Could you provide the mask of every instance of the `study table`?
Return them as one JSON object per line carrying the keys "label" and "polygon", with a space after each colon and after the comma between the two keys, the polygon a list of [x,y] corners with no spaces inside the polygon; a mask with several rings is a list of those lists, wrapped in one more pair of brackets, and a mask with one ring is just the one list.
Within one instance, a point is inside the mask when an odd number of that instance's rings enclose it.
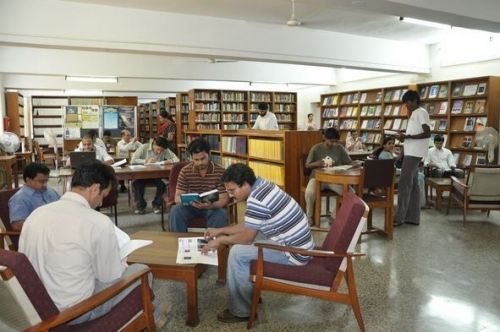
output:
{"label": "study table", "polygon": [[337,169],[333,168],[324,168],[316,169],[314,175],[316,182],[315,204],[314,219],[314,227],[320,227],[321,198],[321,183],[335,184],[339,184],[343,186],[343,193],[349,191],[349,185],[359,186],[361,184],[362,176],[362,168],[360,167],[353,168],[348,170]]}
{"label": "study table", "polygon": [[[127,259],[128,263],[141,263],[149,266],[155,278],[181,281],[186,283],[187,316],[186,325],[194,327],[199,324],[197,279],[205,271],[207,266],[203,264],[177,264],[176,262],[178,247],[178,238],[183,237],[198,237],[204,235],[200,233],[178,233],[168,232],[140,231],[131,235],[132,239],[152,240],[153,243],[137,250],[133,252]],[[217,282],[225,282],[225,275],[227,264],[228,248],[224,246],[218,249],[218,278]],[[170,299],[163,299],[167,301]]]}
{"label": "study table", "polygon": [[15,188],[18,188],[18,176],[17,157],[14,155],[6,155],[4,156],[0,156],[0,167],[1,167],[5,170],[6,176],[6,188],[9,189],[13,188],[12,185],[14,180],[15,186]]}

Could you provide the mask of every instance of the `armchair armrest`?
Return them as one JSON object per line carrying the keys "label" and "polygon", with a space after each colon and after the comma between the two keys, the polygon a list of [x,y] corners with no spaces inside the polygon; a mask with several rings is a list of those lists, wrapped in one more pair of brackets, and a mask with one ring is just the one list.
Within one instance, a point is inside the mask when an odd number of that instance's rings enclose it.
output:
{"label": "armchair armrest", "polygon": [[451,176],[451,180],[452,190],[453,190],[457,192],[462,196],[467,196],[468,191],[470,187],[464,183],[454,176]]}
{"label": "armchair armrest", "polygon": [[278,245],[266,243],[254,243],[254,246],[258,247],[259,251],[263,249],[268,249],[282,251],[299,254],[306,256],[319,257],[358,257],[365,256],[365,254],[359,253],[337,253],[330,251],[319,250],[313,249],[315,250],[309,250],[295,247],[291,247]]}
{"label": "armchair armrest", "polygon": [[[142,295],[144,304],[146,299],[150,303],[151,303],[147,273],[151,272],[149,268],[146,268],[141,271],[132,274],[126,277],[121,278],[111,286],[93,295],[87,299],[49,318],[44,321],[25,330],[26,332],[41,331],[47,331],[50,329],[72,320],[87,312],[104,303],[140,279],[141,279],[141,285],[143,289]],[[147,292],[144,291],[144,287],[147,287]]]}
{"label": "armchair armrest", "polygon": [[0,229],[0,249],[5,249],[4,245],[4,241],[6,234],[7,236],[9,235],[18,236],[20,235],[20,231],[9,231]]}

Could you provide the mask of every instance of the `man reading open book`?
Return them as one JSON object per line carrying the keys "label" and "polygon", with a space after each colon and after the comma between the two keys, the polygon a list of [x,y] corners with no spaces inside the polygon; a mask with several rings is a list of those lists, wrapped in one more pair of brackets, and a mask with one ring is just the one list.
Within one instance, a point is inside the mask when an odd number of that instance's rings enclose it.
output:
{"label": "man reading open book", "polygon": [[[201,217],[207,219],[208,227],[224,227],[227,223],[227,217],[225,207],[229,199],[221,179],[224,169],[210,160],[210,145],[204,138],[198,138],[189,144],[187,151],[192,157],[192,162],[183,167],[179,174],[175,196],[176,205],[172,208],[170,215],[170,229],[174,232],[187,232],[187,224],[191,219]],[[218,200],[214,201],[199,199],[195,199],[185,206],[182,203],[181,195],[192,193],[204,193],[216,189],[218,192]]]}

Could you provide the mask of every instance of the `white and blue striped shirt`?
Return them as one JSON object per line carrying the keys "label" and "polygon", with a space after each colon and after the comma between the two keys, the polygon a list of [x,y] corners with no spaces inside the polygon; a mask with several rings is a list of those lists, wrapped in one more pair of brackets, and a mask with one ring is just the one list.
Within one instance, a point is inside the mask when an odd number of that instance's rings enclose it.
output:
{"label": "white and blue striped shirt", "polygon": [[[247,207],[245,215],[245,226],[249,228],[261,231],[267,239],[271,240],[286,246],[292,246],[307,249],[314,249],[314,244],[307,217],[297,202],[275,184],[258,177],[256,181],[253,185],[249,196],[247,200]],[[290,262],[296,265],[305,265],[311,257],[294,254],[286,253],[289,258]]]}

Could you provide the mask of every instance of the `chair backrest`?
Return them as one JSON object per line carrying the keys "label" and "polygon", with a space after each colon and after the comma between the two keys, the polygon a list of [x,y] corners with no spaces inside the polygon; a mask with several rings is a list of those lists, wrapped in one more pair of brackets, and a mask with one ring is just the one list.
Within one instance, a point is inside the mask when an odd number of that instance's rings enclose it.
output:
{"label": "chair backrest", "polygon": [[6,324],[16,330],[23,330],[44,320],[58,313],[60,313],[49,295],[30,262],[24,254],[0,249],[0,301],[2,304],[2,310],[0,310],[0,319]]}
{"label": "chair backrest", "polygon": [[44,161],[44,157],[43,152],[38,141],[35,139],[33,139],[33,148],[35,155],[35,160],[40,163],[43,163]]}
{"label": "chair backrest", "polygon": [[182,168],[188,164],[190,162],[179,162],[174,164],[170,172],[169,179],[169,184],[167,190],[167,202],[174,202],[175,200],[175,194],[178,176]]}
{"label": "chair backrest", "polygon": [[396,161],[393,159],[387,159],[383,160],[364,160],[363,183],[363,188],[372,188],[379,187],[386,188],[392,186],[394,177],[395,169],[394,165]]}
{"label": "chair backrest", "polygon": [[[10,214],[9,207],[8,203],[10,199],[20,188],[14,188],[16,189],[0,190],[0,217],[6,230],[13,231],[10,220]],[[10,236],[11,241],[15,249],[17,250],[19,236]]]}
{"label": "chair backrest", "polygon": [[[364,225],[369,208],[361,199],[351,192],[348,192],[343,195],[342,204],[324,241],[321,249],[327,251],[331,251],[339,253],[346,253],[353,250],[358,240]],[[345,263],[343,258],[330,258],[322,260],[328,270],[335,272],[341,268],[345,269]]]}
{"label": "chair backrest", "polygon": [[113,187],[108,194],[103,200],[102,205],[99,207],[102,208],[111,207],[117,205],[118,201],[118,189],[115,187]]}
{"label": "chair backrest", "polygon": [[500,201],[500,166],[496,165],[497,166],[476,166],[472,167],[469,173],[468,179],[468,183],[470,187],[469,196],[469,200],[478,201]]}

